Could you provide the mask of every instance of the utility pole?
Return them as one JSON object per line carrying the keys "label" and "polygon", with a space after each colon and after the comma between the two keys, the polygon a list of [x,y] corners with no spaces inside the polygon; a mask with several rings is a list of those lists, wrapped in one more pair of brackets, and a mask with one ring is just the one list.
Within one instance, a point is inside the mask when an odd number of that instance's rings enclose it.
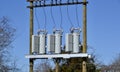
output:
{"label": "utility pole", "polygon": [[59,72],[59,59],[56,59],[56,67],[55,72]]}
{"label": "utility pole", "polygon": [[[83,2],[83,46],[82,53],[87,53],[87,5],[86,0],[83,0],[84,4]],[[87,72],[86,62],[86,58],[83,58],[82,67],[82,72]]]}
{"label": "utility pole", "polygon": [[[32,41],[33,29],[33,6],[32,8],[33,4],[33,1],[30,1],[30,7],[31,5],[30,10],[30,44],[29,42],[30,46],[29,53],[32,54]],[[34,62],[33,59],[30,58],[29,61],[29,65],[30,63],[29,68],[29,72],[33,72],[33,66]]]}

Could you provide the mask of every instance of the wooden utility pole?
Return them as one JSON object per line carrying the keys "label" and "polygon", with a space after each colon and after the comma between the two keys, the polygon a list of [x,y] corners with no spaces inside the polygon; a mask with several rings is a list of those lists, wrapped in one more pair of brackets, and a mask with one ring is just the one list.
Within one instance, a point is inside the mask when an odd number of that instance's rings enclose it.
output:
{"label": "wooden utility pole", "polygon": [[[33,6],[32,8],[33,4],[33,1],[30,1],[30,7],[31,5],[30,10],[30,44],[29,42],[30,46],[29,52],[31,56],[32,53],[32,41],[33,29]],[[34,62],[33,59],[29,59],[29,65],[30,63],[29,68],[29,72],[33,72],[33,66]]]}
{"label": "wooden utility pole", "polygon": [[59,72],[59,59],[56,59],[56,67],[55,72]]}
{"label": "wooden utility pole", "polygon": [[[83,2],[83,46],[82,53],[87,53],[87,5],[86,0],[83,0],[84,4]],[[86,58],[83,58],[82,67],[82,72],[87,72],[86,62]]]}

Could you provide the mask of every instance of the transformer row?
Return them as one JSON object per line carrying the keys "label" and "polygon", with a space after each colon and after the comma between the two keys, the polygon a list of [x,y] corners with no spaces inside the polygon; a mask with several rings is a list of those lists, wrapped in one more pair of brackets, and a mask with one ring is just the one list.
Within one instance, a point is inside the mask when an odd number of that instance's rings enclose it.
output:
{"label": "transformer row", "polygon": [[66,52],[75,53],[79,53],[81,49],[80,37],[80,33],[76,32],[71,33],[67,33],[65,36],[65,45],[63,49],[62,44],[62,33],[58,32],[57,32],[53,34],[46,34],[32,35],[32,53],[35,54],[45,54],[54,53],[52,54],[56,53],[54,54],[60,54],[62,49],[63,50]]}

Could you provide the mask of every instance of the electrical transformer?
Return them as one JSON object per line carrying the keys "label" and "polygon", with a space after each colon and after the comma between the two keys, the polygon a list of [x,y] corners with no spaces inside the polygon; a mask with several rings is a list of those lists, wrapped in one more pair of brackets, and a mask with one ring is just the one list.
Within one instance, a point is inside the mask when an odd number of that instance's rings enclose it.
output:
{"label": "electrical transformer", "polygon": [[57,33],[55,35],[55,53],[61,53],[61,43],[62,37],[61,39],[61,34]]}
{"label": "electrical transformer", "polygon": [[80,36],[79,33],[73,33],[73,53],[79,53],[80,52],[79,41]]}
{"label": "electrical transformer", "polygon": [[50,52],[54,52],[55,50],[55,38],[54,34],[48,34],[47,37],[47,51]]}
{"label": "electrical transformer", "polygon": [[40,34],[39,37],[39,54],[45,54],[46,50],[45,52],[46,41],[45,36],[47,35],[43,34]]}
{"label": "electrical transformer", "polygon": [[73,49],[73,36],[74,35],[70,34],[67,33],[65,37],[66,40],[65,45],[66,43],[65,51],[67,52],[71,52]]}
{"label": "electrical transformer", "polygon": [[32,35],[32,53],[34,54],[38,54],[39,48],[39,36],[35,35]]}

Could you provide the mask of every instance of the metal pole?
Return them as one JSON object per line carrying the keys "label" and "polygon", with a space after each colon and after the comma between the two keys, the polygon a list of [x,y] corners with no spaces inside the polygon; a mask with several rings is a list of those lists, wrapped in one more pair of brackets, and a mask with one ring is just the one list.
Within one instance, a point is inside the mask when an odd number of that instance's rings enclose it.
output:
{"label": "metal pole", "polygon": [[[87,5],[86,0],[83,0],[84,4],[83,5],[83,47],[82,52],[85,53],[87,52]],[[87,72],[86,61],[86,59],[83,59],[82,66],[82,72]]]}
{"label": "metal pole", "polygon": [[[33,29],[33,7],[30,7],[30,44],[29,42],[30,46],[29,53],[32,54],[32,41]],[[33,72],[33,66],[34,62],[33,59],[29,59],[29,72]],[[30,1],[30,6],[33,6],[33,1]]]}

